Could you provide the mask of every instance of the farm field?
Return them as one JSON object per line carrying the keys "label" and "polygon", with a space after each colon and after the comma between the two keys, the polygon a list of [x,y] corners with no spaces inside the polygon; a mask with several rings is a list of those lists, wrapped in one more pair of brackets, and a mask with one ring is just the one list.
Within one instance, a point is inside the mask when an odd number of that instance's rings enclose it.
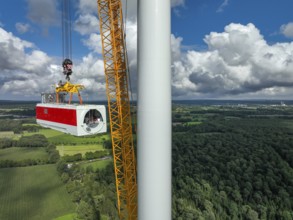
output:
{"label": "farm field", "polygon": [[203,122],[196,121],[193,121],[185,123],[187,126],[194,125],[198,125],[202,123]]}
{"label": "farm field", "polygon": [[1,131],[0,134],[0,138],[13,138],[15,135],[13,131]]}
{"label": "farm field", "polygon": [[73,144],[71,143],[78,144],[86,144],[95,143],[99,142],[102,143],[102,140],[109,140],[109,134],[101,134],[92,136],[78,137],[74,136],[50,129],[41,129],[37,132],[28,132],[24,134],[26,136],[30,136],[36,134],[43,134],[48,140],[50,142],[57,145],[64,144]]}
{"label": "farm field", "polygon": [[52,220],[72,220],[76,218],[76,216],[75,218],[76,214],[71,213],[73,214],[69,214],[62,216],[59,217]]}
{"label": "farm field", "polygon": [[113,163],[113,160],[109,158],[106,159],[93,161],[91,162],[85,162],[81,164],[80,163],[80,167],[85,168],[85,169],[90,166],[94,169],[92,170],[102,169],[106,168],[105,167],[111,163]]}
{"label": "farm field", "polygon": [[104,150],[104,148],[102,144],[89,144],[87,145],[59,145],[55,148],[59,151],[60,156],[69,155],[73,155],[79,153],[80,153],[84,156],[86,152],[91,152]]}
{"label": "farm field", "polygon": [[29,159],[33,159],[46,160],[48,157],[48,155],[44,148],[35,148],[17,147],[10,147],[12,148],[1,149],[0,152],[0,160],[8,160],[19,161]]}
{"label": "farm field", "polygon": [[7,220],[51,220],[58,217],[70,214],[75,212],[75,208],[66,190],[57,173],[55,165],[41,165],[37,166],[12,168],[4,168],[0,169],[0,219]]}

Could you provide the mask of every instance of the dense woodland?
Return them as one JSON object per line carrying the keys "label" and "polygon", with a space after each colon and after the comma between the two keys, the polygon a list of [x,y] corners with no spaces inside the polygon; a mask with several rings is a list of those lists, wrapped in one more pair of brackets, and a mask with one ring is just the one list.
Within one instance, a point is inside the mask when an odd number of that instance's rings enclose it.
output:
{"label": "dense woodland", "polygon": [[[202,123],[195,125],[177,124],[173,129],[173,219],[289,219],[293,218],[293,140],[293,119],[284,119],[285,115],[291,116],[288,109],[284,115],[282,110],[262,108],[250,110],[239,108],[241,109],[217,109],[202,111],[189,111],[179,114],[191,119],[198,118],[203,119]],[[202,118],[203,114],[208,114],[208,117]]]}
{"label": "dense woodland", "polygon": [[[172,215],[174,220],[211,219],[240,219],[247,220],[268,219],[293,220],[293,107],[279,107],[255,106],[251,108],[246,107],[220,106],[213,107],[205,106],[175,105],[173,109],[173,129],[172,160],[173,184]],[[118,219],[116,207],[116,195],[113,170],[113,164],[102,170],[94,170],[91,166],[86,169],[73,164],[82,158],[79,154],[68,158],[55,157],[56,165],[61,178],[76,205],[77,219],[99,219],[103,216],[107,216],[111,219]],[[35,136],[29,141],[24,137],[19,139],[16,143],[7,139],[0,139],[0,148],[9,147],[15,145],[20,146],[33,147],[47,143],[46,147],[54,152],[55,146],[49,144],[39,136]],[[89,159],[101,156],[106,156],[106,152],[94,152],[86,155]],[[72,166],[68,166],[68,162],[73,163]],[[106,147],[111,147],[109,142]],[[15,121],[15,127],[19,126]],[[5,128],[0,126],[0,130]]]}

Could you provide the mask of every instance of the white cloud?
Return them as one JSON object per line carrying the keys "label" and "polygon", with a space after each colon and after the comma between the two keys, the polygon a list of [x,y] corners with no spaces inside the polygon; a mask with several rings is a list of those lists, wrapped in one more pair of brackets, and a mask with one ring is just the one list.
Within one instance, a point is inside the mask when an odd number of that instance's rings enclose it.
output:
{"label": "white cloud", "polygon": [[25,80],[16,80],[5,82],[0,91],[6,93],[10,93],[14,95],[22,95],[24,96],[33,95],[34,91],[38,91],[38,85],[36,81],[32,79],[29,79]]}
{"label": "white cloud", "polygon": [[28,12],[27,17],[33,22],[37,24],[46,26],[47,27],[54,25],[59,25],[60,23],[60,11],[57,10],[57,0],[27,0],[28,4]]}
{"label": "white cloud", "polygon": [[78,32],[82,35],[86,35],[88,34],[95,33],[99,32],[99,22],[97,16],[96,16],[89,14],[80,14],[78,18],[74,23],[74,30]]}
{"label": "white cloud", "polygon": [[25,64],[25,49],[29,49],[33,48],[33,44],[27,41],[21,40],[22,39],[16,37],[11,33],[5,31],[4,29],[0,28],[0,68],[3,69],[17,69],[19,68],[23,69],[23,64]]}
{"label": "white cloud", "polygon": [[79,83],[84,85],[85,86],[85,90],[83,90],[83,96],[96,100],[105,100],[106,98],[105,87],[106,89],[105,83],[104,68],[104,64],[102,59],[101,58],[97,58],[94,54],[91,53],[84,57],[83,57],[82,61],[78,64],[74,66],[74,70],[71,81],[75,83]]}
{"label": "white cloud", "polygon": [[101,35],[97,34],[91,34],[88,39],[84,39],[82,40],[83,44],[89,48],[91,50],[96,53],[101,54],[102,52],[102,46],[101,39]]}
{"label": "white cloud", "polygon": [[[225,33],[220,33],[212,32],[203,39],[208,46],[211,51],[217,50],[222,58],[230,65],[241,65],[245,63],[253,54],[259,47],[263,47],[266,43],[264,40],[262,35],[260,35],[259,30],[255,28],[254,24],[249,24],[245,26],[238,24],[231,24],[225,27]],[[254,48],[257,46],[258,48]]]}
{"label": "white cloud", "polygon": [[171,7],[183,6],[185,4],[185,0],[171,0]]}
{"label": "white cloud", "polygon": [[[59,65],[60,60],[55,60],[42,51],[35,49],[35,46],[31,42],[25,41],[0,28],[0,99],[4,99],[16,97],[17,99],[22,98],[40,100],[40,94],[43,92],[54,92],[54,85],[60,80],[65,80],[60,63]],[[105,81],[103,60],[91,53],[83,57],[82,61],[75,61],[73,68],[73,73],[71,77],[71,82],[84,84],[87,88],[81,92],[85,97],[96,100],[106,100],[105,89]]]}
{"label": "white cloud", "polygon": [[253,24],[244,25],[238,24],[231,24],[226,27],[224,32],[220,33],[213,32],[206,36],[204,40],[207,43],[209,50],[204,52],[190,51],[183,55],[180,60],[175,61],[173,71],[173,95],[179,98],[188,97],[231,97],[263,96],[271,97],[274,93],[276,96],[278,91],[282,91],[283,94],[293,87],[293,43],[279,43],[272,45],[268,45],[259,31]]}
{"label": "white cloud", "polygon": [[185,5],[185,0],[171,0],[171,7],[173,10],[173,11],[176,15],[176,16],[180,17],[181,15],[181,11],[179,9],[180,7],[184,7]]}
{"label": "white cloud", "polygon": [[15,24],[16,30],[21,34],[23,34],[30,31],[31,28],[29,24],[27,23],[23,23],[19,22]]}
{"label": "white cloud", "polygon": [[11,95],[17,95],[38,97],[41,91],[48,86],[47,84],[56,77],[55,71],[51,68],[52,58],[48,57],[45,53],[41,51],[36,49],[33,43],[23,40],[17,37],[1,28],[0,29],[0,90],[1,94],[0,98],[6,98]]}
{"label": "white cloud", "polygon": [[171,35],[171,44],[172,58],[173,62],[175,62],[181,59],[181,43],[183,39],[184,38],[179,37],[177,39],[172,33]]}
{"label": "white cloud", "polygon": [[137,22],[128,21],[126,24],[126,39],[127,53],[129,58],[129,62],[130,66],[135,65],[136,65],[137,51]]}
{"label": "white cloud", "polygon": [[[78,11],[79,15],[77,19],[75,20],[74,25],[74,30],[78,32],[82,35],[89,35],[93,33],[99,33],[100,31],[99,23],[98,18],[98,8],[97,1],[95,0],[79,0],[78,5]],[[122,0],[122,5],[123,9],[122,10],[124,18],[124,21],[127,21],[136,22],[137,18],[137,0]]]}
{"label": "white cloud", "polygon": [[91,53],[84,57],[83,57],[82,61],[78,64],[74,66],[74,78],[75,76],[77,81],[77,79],[88,78],[97,78],[100,80],[102,80],[104,76],[104,67],[103,60],[99,59],[96,57]]}
{"label": "white cloud", "polygon": [[224,11],[224,7],[225,8],[228,6],[229,2],[229,0],[224,0],[224,1],[219,7],[216,12],[223,12]]}
{"label": "white cloud", "polygon": [[95,0],[79,0],[78,5],[78,9],[80,13],[81,14],[90,14],[97,13],[97,1]]}
{"label": "white cloud", "polygon": [[293,22],[290,22],[290,23],[282,25],[280,29],[282,34],[288,38],[292,38],[293,40]]}

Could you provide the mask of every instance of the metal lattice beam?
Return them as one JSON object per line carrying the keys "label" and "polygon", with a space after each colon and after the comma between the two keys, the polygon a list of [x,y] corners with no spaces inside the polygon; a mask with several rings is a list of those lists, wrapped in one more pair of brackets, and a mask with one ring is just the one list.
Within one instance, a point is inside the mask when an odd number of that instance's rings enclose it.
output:
{"label": "metal lattice beam", "polygon": [[122,9],[121,0],[98,0],[98,10],[100,25],[100,31],[102,42],[102,48],[103,52],[107,94],[109,110],[111,131],[114,165],[116,181],[117,199],[118,210],[120,219],[137,220],[137,188],[135,155],[133,143],[132,128],[128,84],[126,58],[125,43],[123,25]]}

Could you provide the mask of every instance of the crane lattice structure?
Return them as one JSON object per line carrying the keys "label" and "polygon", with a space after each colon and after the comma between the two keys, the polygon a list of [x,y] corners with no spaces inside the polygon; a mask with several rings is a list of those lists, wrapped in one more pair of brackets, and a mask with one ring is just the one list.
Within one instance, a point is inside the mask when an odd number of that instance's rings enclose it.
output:
{"label": "crane lattice structure", "polygon": [[126,50],[125,43],[123,25],[122,9],[121,0],[97,0],[98,4],[98,10],[100,25],[100,31],[102,42],[102,47],[104,62],[104,66],[106,81],[106,89],[108,101],[113,152],[116,183],[117,197],[118,211],[120,219],[137,220],[137,190],[136,167],[135,155],[133,143],[132,128],[129,94],[128,83],[128,74]]}

